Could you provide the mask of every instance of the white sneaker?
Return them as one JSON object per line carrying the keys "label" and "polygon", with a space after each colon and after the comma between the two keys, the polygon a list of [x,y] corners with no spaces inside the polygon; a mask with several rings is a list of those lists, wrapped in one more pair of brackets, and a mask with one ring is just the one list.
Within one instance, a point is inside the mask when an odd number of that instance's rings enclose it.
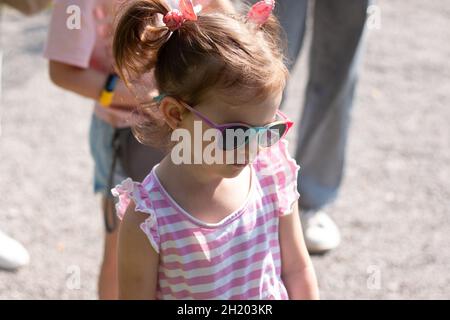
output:
{"label": "white sneaker", "polygon": [[301,211],[300,218],[301,218],[305,242],[309,253],[314,254],[323,253],[336,248],[340,243],[340,233],[337,226],[329,216],[323,211],[311,211]]}
{"label": "white sneaker", "polygon": [[6,235],[0,231],[0,269],[10,270],[14,270],[24,266],[28,264],[30,259],[29,255],[27,251],[20,243]]}

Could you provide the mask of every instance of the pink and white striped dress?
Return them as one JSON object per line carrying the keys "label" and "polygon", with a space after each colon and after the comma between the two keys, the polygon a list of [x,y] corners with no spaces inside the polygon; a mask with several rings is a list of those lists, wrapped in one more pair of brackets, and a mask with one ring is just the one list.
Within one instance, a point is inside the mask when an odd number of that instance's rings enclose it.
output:
{"label": "pink and white striped dress", "polygon": [[141,226],[155,251],[160,254],[157,294],[157,299],[219,299],[228,300],[289,299],[288,294],[281,278],[281,259],[279,239],[279,217],[290,213],[292,205],[299,197],[297,189],[297,177],[299,166],[288,154],[287,141],[282,140],[275,146],[260,153],[252,165],[252,184],[247,200],[242,207],[217,224],[205,223],[193,217],[177,204],[162,186],[155,173],[156,166],[141,184],[128,179],[111,191],[120,199],[117,205],[118,216],[122,218],[131,199],[136,203],[136,211],[147,213],[149,217]]}

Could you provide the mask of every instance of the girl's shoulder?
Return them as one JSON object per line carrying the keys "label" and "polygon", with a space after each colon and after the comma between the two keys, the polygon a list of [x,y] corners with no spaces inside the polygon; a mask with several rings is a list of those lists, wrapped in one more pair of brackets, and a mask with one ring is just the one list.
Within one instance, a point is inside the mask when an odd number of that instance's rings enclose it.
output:
{"label": "girl's shoulder", "polygon": [[128,178],[111,190],[112,195],[117,198],[116,207],[117,216],[122,220],[126,212],[128,207],[132,201],[135,203],[135,211],[147,214],[148,216],[144,222],[140,226],[141,230],[144,232],[153,248],[158,254],[160,251],[160,237],[158,227],[158,222],[156,213],[157,207],[152,199],[158,197],[153,194],[158,190],[154,188],[155,182],[152,171],[142,182],[138,182],[134,181],[130,178]]}
{"label": "girl's shoulder", "polygon": [[290,213],[293,205],[297,201],[300,196],[298,192],[297,184],[300,167],[290,155],[288,148],[288,140],[282,139],[274,146],[270,148],[262,150],[258,155],[253,164],[257,176],[262,190],[263,190],[264,196],[268,196],[275,205],[280,216]]}
{"label": "girl's shoulder", "polygon": [[136,206],[136,211],[144,212],[149,214],[153,214],[153,209],[151,193],[154,192],[154,188],[155,182],[153,178],[152,172],[141,182],[134,181],[130,178],[127,178],[111,190],[112,195],[118,199],[116,206],[117,214],[120,219],[122,219],[131,201],[134,201]]}

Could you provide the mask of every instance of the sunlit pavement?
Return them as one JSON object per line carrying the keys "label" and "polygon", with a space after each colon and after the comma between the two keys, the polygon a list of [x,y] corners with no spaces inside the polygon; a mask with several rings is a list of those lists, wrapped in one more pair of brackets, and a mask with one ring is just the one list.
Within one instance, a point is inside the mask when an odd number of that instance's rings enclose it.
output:
{"label": "sunlit pavement", "polygon": [[[445,1],[418,1],[382,0],[377,2],[381,11],[381,29],[369,30],[350,136],[346,174],[339,199],[328,210],[342,230],[343,242],[338,249],[326,255],[313,257],[320,284],[322,298],[334,299],[423,298],[450,298],[449,250],[450,238],[448,230],[450,203],[450,92],[448,84],[450,77],[450,5]],[[15,273],[0,271],[0,298],[63,299],[95,299],[98,270],[102,252],[103,228],[98,202],[91,192],[93,164],[88,151],[88,133],[91,103],[72,94],[64,92],[51,85],[47,73],[46,62],[41,56],[48,14],[26,19],[6,10],[3,25],[4,72],[0,148],[0,228],[22,242],[31,253],[31,265]],[[293,77],[288,113],[295,118],[301,106],[299,102],[304,81],[304,58]]]}

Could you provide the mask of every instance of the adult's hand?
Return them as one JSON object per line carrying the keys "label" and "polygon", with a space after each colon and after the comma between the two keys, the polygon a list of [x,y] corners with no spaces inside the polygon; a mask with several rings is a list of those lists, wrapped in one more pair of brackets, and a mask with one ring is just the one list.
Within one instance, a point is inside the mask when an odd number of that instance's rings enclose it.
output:
{"label": "adult's hand", "polygon": [[26,15],[31,15],[36,13],[47,7],[50,4],[51,0],[0,0],[0,4],[5,4],[17,10]]}

